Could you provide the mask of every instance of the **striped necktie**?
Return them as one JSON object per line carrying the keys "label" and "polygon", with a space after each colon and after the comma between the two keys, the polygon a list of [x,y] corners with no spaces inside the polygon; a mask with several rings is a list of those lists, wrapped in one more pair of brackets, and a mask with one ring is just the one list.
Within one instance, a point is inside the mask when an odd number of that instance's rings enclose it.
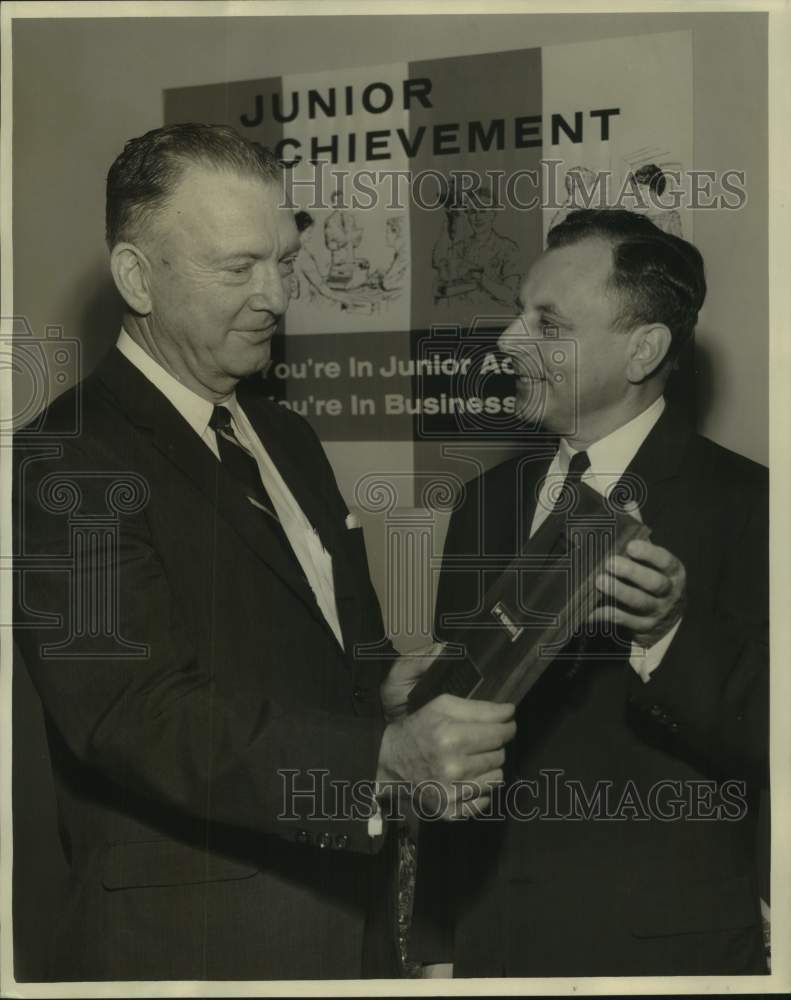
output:
{"label": "striped necktie", "polygon": [[274,521],[280,524],[275,508],[262,482],[259,467],[254,457],[246,447],[240,442],[233,429],[231,412],[226,406],[215,406],[208,425],[215,431],[220,459],[223,466],[245,489],[250,497],[255,500]]}

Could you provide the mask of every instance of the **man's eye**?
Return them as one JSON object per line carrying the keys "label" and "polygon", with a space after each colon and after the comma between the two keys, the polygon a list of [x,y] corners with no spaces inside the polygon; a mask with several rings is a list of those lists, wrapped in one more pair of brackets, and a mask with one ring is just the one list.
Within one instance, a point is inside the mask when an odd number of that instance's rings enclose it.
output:
{"label": "man's eye", "polygon": [[287,275],[292,274],[294,269],[295,257],[290,257],[280,261],[280,266],[282,271]]}
{"label": "man's eye", "polygon": [[249,272],[251,265],[248,263],[240,265],[235,265],[226,269],[231,273],[239,275],[244,274]]}

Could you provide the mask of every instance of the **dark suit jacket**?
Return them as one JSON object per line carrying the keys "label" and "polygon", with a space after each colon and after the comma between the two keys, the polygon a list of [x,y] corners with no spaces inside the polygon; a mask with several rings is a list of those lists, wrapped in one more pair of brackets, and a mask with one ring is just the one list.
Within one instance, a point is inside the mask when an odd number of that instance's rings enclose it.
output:
{"label": "dark suit jacket", "polygon": [[[325,455],[306,422],[240,384],[238,399],[333,559],[336,597],[346,652],[331,633],[295,560],[175,408],[115,349],[95,374],[51,406],[39,431],[17,436],[15,489],[20,623],[15,635],[43,705],[58,799],[61,841],[70,866],[69,889],[52,954],[52,979],[201,979],[325,978],[396,974],[394,936],[384,911],[393,852],[368,838],[364,790],[357,817],[350,814],[351,797],[283,797],[289,783],[301,789],[324,782],[373,782],[384,723],[378,688],[392,656],[369,575],[362,530],[345,528],[346,510]],[[75,391],[81,396],[81,432],[68,434]]]}
{"label": "dark suit jacket", "polygon": [[[680,628],[659,667],[645,684],[628,664],[628,646],[618,652],[611,643],[593,643],[604,658],[584,661],[576,672],[561,660],[552,665],[517,712],[518,734],[508,753],[506,781],[533,780],[538,784],[510,802],[530,820],[477,821],[450,828],[426,823],[421,831],[413,944],[418,958],[428,962],[453,960],[456,976],[541,976],[718,974],[764,972],[751,814],[743,815],[742,798],[752,807],[755,793],[765,783],[767,762],[768,563],[767,470],[697,436],[668,408],[627,470],[644,481],[646,493],[640,507],[654,541],[680,558],[688,573],[688,602]],[[446,633],[452,617],[476,607],[481,575],[474,565],[481,552],[512,555],[529,535],[539,485],[551,456],[546,453],[508,461],[471,484],[449,527],[437,608],[437,632]],[[672,818],[684,809],[700,818]],[[609,805],[597,805],[596,795],[609,795]]]}

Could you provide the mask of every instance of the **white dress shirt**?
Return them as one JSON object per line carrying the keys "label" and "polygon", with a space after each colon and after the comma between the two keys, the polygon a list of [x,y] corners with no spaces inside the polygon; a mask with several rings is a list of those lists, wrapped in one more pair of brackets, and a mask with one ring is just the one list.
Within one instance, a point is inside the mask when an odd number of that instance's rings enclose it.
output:
{"label": "white dress shirt", "polygon": [[[664,397],[660,397],[643,412],[605,437],[586,448],[590,466],[582,475],[582,482],[603,495],[619,480],[665,409]],[[540,490],[536,511],[531,526],[531,538],[549,514],[553,506],[550,495],[566,477],[571,459],[576,451],[562,438],[559,447]],[[679,627],[680,621],[652,647],[645,648],[632,642],[630,664],[645,683],[659,665]]]}
{"label": "white dress shirt", "polygon": [[[342,648],[343,640],[337,612],[332,571],[332,559],[275,465],[233,393],[219,403],[231,412],[233,431],[239,441],[255,458],[264,487],[269,495],[282,526],[327,622]],[[219,460],[220,456],[215,431],[208,425],[215,405],[178,381],[129,336],[122,327],[116,347],[170,402]]]}

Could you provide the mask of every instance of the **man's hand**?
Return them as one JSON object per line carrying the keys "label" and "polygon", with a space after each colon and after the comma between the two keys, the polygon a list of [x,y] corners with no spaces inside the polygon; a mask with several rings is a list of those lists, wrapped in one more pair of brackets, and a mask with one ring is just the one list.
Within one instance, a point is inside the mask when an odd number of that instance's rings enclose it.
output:
{"label": "man's hand", "polygon": [[421,799],[415,803],[422,812],[434,815],[441,811],[444,819],[465,818],[479,813],[488,806],[492,788],[503,781],[504,747],[516,734],[513,705],[463,699],[444,693],[411,715],[405,715],[387,726],[382,742],[376,781],[380,787],[396,782],[408,782],[412,793],[423,782],[432,782],[421,789]]}
{"label": "man's hand", "polygon": [[400,655],[394,663],[380,689],[380,696],[386,719],[391,721],[405,714],[407,707],[407,700],[410,692],[422,675],[440,654],[444,646],[442,642],[436,642]]}
{"label": "man's hand", "polygon": [[609,562],[606,572],[597,577],[596,585],[602,593],[616,603],[597,607],[589,618],[593,622],[602,622],[606,620],[631,629],[635,643],[647,648],[659,641],[680,619],[684,611],[686,592],[686,573],[683,565],[670,551],[644,540],[633,540],[627,546],[626,555],[613,557]]}

